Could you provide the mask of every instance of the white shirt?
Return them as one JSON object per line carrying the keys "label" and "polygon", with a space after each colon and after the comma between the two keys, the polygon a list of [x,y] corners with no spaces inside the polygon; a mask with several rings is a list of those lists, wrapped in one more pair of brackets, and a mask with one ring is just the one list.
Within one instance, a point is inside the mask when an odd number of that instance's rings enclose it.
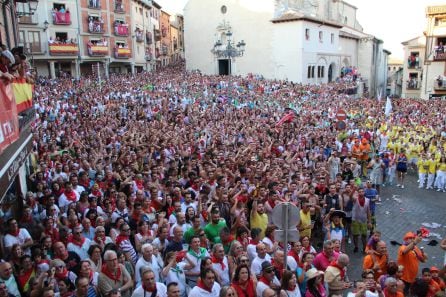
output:
{"label": "white shirt", "polygon": [[162,269],[159,264],[155,256],[153,254],[152,257],[151,261],[147,261],[143,258],[145,257],[140,257],[137,262],[135,268],[135,280],[138,286],[141,285],[141,273],[144,268],[151,268],[153,271],[155,275],[156,282],[160,282],[160,272]]}
{"label": "white shirt", "polygon": [[259,257],[254,258],[251,264],[251,272],[256,276],[261,274],[261,267],[262,263],[267,261],[270,262],[271,262],[271,256],[268,254],[267,253],[263,259],[262,259]]}
{"label": "white shirt", "polygon": [[62,193],[58,200],[58,204],[60,208],[65,210],[68,206],[69,204],[74,203],[79,201],[80,197],[79,193],[73,190],[75,194],[76,198],[76,200],[75,201],[71,201],[66,197],[65,193]]}
{"label": "white shirt", "polygon": [[[4,236],[4,247],[6,248],[10,248],[15,244],[23,245],[27,239],[32,239],[29,233],[26,229],[22,228],[19,229],[19,234],[16,236],[12,235],[8,233]],[[25,254],[30,255],[31,255],[30,250],[30,248],[27,248],[24,252]]]}
{"label": "white shirt", "polygon": [[221,280],[221,285],[225,286],[229,286],[230,284],[230,280],[229,269],[228,260],[226,256],[224,256],[223,261],[224,267],[226,268],[222,269],[222,265],[219,263],[214,263],[213,262],[212,267],[216,273],[220,276]]}
{"label": "white shirt", "polygon": [[89,258],[88,251],[89,248],[91,244],[91,241],[87,238],[85,238],[85,240],[81,247],[71,242],[67,244],[67,250],[70,251],[75,252],[80,258],[81,259],[85,259]]}
{"label": "white shirt", "polygon": [[185,223],[181,225],[177,224],[179,223],[177,221],[175,224],[174,223],[170,229],[170,236],[173,237],[173,232],[176,226],[180,226],[182,228],[183,232],[183,235],[189,228],[193,227],[190,224],[186,223]]}
{"label": "white shirt", "polygon": [[180,296],[185,296],[186,294],[186,280],[184,270],[184,268],[187,264],[185,262],[182,262],[178,263],[176,268],[171,268],[167,274],[166,278],[165,276],[165,281],[166,285],[169,285],[170,283],[174,282],[178,283],[180,291]]}
{"label": "white shirt", "polygon": [[[133,297],[151,297],[152,292],[145,292],[145,291],[142,286],[143,285],[140,285],[134,290],[132,295],[130,296]],[[156,285],[157,293],[155,297],[167,297],[167,288],[164,284],[157,282],[156,281]]]}
{"label": "white shirt", "polygon": [[253,261],[253,259],[257,257],[256,246],[257,245],[252,244],[248,244],[247,249],[247,253],[248,257],[251,262]]}
{"label": "white shirt", "polygon": [[214,282],[214,284],[212,288],[212,292],[208,292],[208,291],[196,286],[191,290],[188,296],[189,297],[219,297],[219,294],[221,289],[220,285],[216,282]]}

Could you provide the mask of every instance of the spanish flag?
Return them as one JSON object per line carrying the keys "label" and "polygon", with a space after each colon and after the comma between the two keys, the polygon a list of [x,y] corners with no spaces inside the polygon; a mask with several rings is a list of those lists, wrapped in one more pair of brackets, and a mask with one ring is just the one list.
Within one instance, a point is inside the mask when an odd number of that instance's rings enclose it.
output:
{"label": "spanish flag", "polygon": [[13,88],[13,92],[14,94],[17,107],[17,112],[19,113],[32,107],[33,106],[32,102],[33,86],[32,84],[27,83],[25,78],[18,78],[14,80],[12,84]]}

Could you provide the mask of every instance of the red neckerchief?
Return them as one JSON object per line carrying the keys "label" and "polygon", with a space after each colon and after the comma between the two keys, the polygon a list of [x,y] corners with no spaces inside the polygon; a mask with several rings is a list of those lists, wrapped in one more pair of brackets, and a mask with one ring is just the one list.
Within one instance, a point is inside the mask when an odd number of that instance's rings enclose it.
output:
{"label": "red neckerchief", "polygon": [[143,181],[139,180],[136,180],[134,181],[136,186],[139,190],[143,190],[144,188]]}
{"label": "red neckerchief", "polygon": [[63,188],[59,188],[59,190],[54,192],[54,194],[58,199],[59,195],[60,197],[61,195],[64,191],[64,189]]}
{"label": "red neckerchief", "polygon": [[86,238],[82,236],[80,240],[76,240],[72,234],[70,237],[69,235],[68,242],[69,242],[74,244],[80,247],[82,247],[86,239]]}
{"label": "red neckerchief", "polygon": [[345,276],[345,272],[344,268],[338,265],[336,261],[333,261],[328,265],[336,268],[340,271],[341,280],[343,280]]}
{"label": "red neckerchief", "polygon": [[115,241],[117,246],[119,247],[121,243],[122,242],[129,239],[129,237],[128,236],[119,234],[116,238],[116,240]]}
{"label": "red neckerchief", "polygon": [[258,240],[250,239],[249,244],[256,245],[260,242]]}
{"label": "red neckerchief", "polygon": [[232,242],[233,240],[234,242],[234,236],[233,235],[229,235],[229,236],[228,240],[224,241],[222,241],[223,245],[226,245]]}
{"label": "red neckerchief", "polygon": [[91,187],[89,187],[90,183],[89,185],[89,180],[87,179],[88,180],[83,181],[85,180],[81,180],[77,183],[87,189]]}
{"label": "red neckerchief", "polygon": [[275,259],[271,259],[271,263],[274,268],[275,268],[279,275],[278,278],[280,279],[282,278],[282,274],[284,269],[284,265],[282,264],[277,263],[273,260]]}
{"label": "red neckerchief", "polygon": [[17,237],[18,236],[20,232],[20,228],[16,228],[18,229],[15,231],[11,231],[13,230],[9,231],[9,234],[15,237]]}
{"label": "red neckerchief", "polygon": [[293,257],[297,263],[300,263],[300,261],[298,253],[294,252],[296,251],[292,249],[288,252],[288,255]]}
{"label": "red neckerchief", "polygon": [[56,279],[60,280],[65,279],[68,277],[68,273],[69,273],[66,267],[64,267],[62,272],[60,273],[61,272],[56,272],[55,275]]}
{"label": "red neckerchief", "polygon": [[19,275],[18,277],[18,281],[20,285],[24,287],[29,280],[34,271],[34,269],[32,266],[31,268],[25,271],[24,269],[23,274]]}
{"label": "red neckerchief", "polygon": [[67,191],[64,191],[64,193],[67,199],[68,200],[72,202],[75,202],[76,200],[76,194],[74,190],[69,191],[65,190]]}
{"label": "red neckerchief", "polygon": [[144,291],[150,292],[154,292],[157,290],[156,283],[154,287],[148,287],[143,284],[143,287]]}
{"label": "red neckerchief", "polygon": [[222,271],[224,271],[226,267],[223,261],[223,259],[219,259],[213,255],[211,259],[212,261],[212,263],[220,264],[221,266]]}
{"label": "red neckerchief", "polygon": [[[256,296],[255,292],[254,283],[251,279],[248,279],[245,283],[241,283],[236,281],[233,282],[233,285],[237,291],[239,297],[249,297]],[[245,285],[246,287],[244,290],[241,286],[241,285]]]}
{"label": "red neckerchief", "polygon": [[102,194],[100,190],[98,189],[96,190],[92,190],[91,194],[96,197],[98,198],[102,197]]}
{"label": "red neckerchief", "polygon": [[24,216],[23,218],[22,216],[21,223],[31,223],[33,219],[32,216]]}
{"label": "red neckerchief", "polygon": [[93,240],[100,245],[103,245],[105,242],[105,238],[100,238],[96,235],[95,235]]}
{"label": "red neckerchief", "polygon": [[365,203],[365,197],[358,197],[358,202],[361,207],[364,207]]}
{"label": "red neckerchief", "polygon": [[116,284],[121,278],[121,269],[119,265],[116,272],[116,274],[113,274],[113,272],[109,271],[106,265],[104,264],[102,267],[101,272],[105,274],[108,278],[112,279]]}
{"label": "red neckerchief", "polygon": [[295,290],[297,285],[296,284],[293,286],[290,285],[288,288],[288,291],[294,291]]}
{"label": "red neckerchief", "polygon": [[276,204],[275,201],[269,198],[268,197],[268,202],[272,209],[273,208],[274,208]]}
{"label": "red neckerchief", "polygon": [[212,288],[209,288],[206,286],[205,285],[202,281],[203,280],[199,280],[197,284],[198,287],[202,289],[208,291],[206,292],[212,293]]}
{"label": "red neckerchief", "polygon": [[265,284],[269,287],[271,285],[271,281],[270,281],[263,276],[261,276],[259,280],[259,281],[264,283]]}

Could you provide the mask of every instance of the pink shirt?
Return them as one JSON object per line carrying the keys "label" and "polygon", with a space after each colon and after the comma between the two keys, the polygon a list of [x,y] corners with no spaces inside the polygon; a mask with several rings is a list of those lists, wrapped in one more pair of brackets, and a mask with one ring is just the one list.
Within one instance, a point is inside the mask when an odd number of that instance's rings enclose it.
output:
{"label": "pink shirt", "polygon": [[313,262],[313,264],[317,269],[325,272],[326,269],[329,265],[331,261],[335,261],[339,257],[339,253],[335,252],[333,252],[333,255],[331,259],[330,259],[326,256],[324,252],[319,252],[321,253],[317,254]]}

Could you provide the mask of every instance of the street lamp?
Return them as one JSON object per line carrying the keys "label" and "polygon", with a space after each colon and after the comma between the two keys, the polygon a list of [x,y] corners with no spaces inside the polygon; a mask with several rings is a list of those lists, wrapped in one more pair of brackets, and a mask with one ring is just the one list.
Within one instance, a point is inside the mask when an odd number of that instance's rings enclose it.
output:
{"label": "street lamp", "polygon": [[[235,43],[231,38],[233,34],[229,29],[225,34],[227,39],[227,44],[225,45],[219,40],[215,42],[213,49],[211,51],[217,59],[219,59],[224,58],[229,60],[229,67],[231,67],[231,60],[236,57],[243,57],[246,45],[246,44],[243,39],[236,44]],[[229,71],[230,75],[231,71]]]}
{"label": "street lamp", "polygon": [[45,22],[42,24],[44,25],[43,30],[44,32],[48,29],[49,25],[49,23],[46,19]]}

